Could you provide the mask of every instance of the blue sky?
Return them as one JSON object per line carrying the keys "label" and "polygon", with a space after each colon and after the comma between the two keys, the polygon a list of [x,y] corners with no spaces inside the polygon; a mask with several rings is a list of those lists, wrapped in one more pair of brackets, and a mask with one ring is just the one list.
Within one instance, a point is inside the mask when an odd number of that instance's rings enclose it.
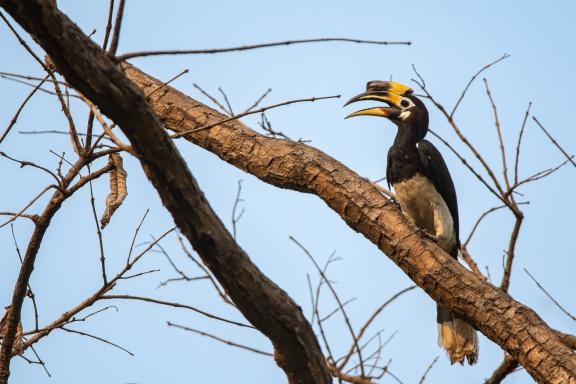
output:
{"label": "blue sky", "polygon": [[[267,113],[274,128],[296,138],[302,137],[365,177],[375,179],[384,176],[387,150],[396,131],[390,123],[374,118],[342,120],[349,110],[341,108],[345,100],[363,90],[367,80],[390,79],[412,85],[412,63],[426,79],[429,89],[440,102],[451,107],[474,71],[508,52],[511,57],[484,73],[499,108],[505,143],[515,142],[528,102],[533,101],[532,112],[572,154],[576,149],[570,90],[576,85],[573,17],[576,6],[571,1],[535,2],[428,2],[388,3],[367,1],[355,6],[352,2],[190,2],[128,1],[119,51],[221,47],[299,38],[332,37],[413,41],[411,46],[375,46],[333,43],[286,47],[219,55],[142,58],[133,63],[157,78],[168,79],[188,67],[189,73],[173,85],[191,96],[208,102],[192,85],[196,83],[214,94],[223,86],[237,112],[251,105],[267,88],[273,88],[264,105],[296,98],[342,94],[342,99],[290,106]],[[228,226],[238,180],[243,180],[244,215],[238,227],[238,240],[259,267],[310,313],[306,273],[317,279],[313,266],[287,236],[295,236],[323,263],[334,250],[342,259],[328,272],[342,298],[358,298],[347,307],[356,329],[386,299],[412,282],[365,238],[354,232],[317,197],[274,188],[226,164],[201,148],[182,142],[178,146],[213,207]],[[143,303],[117,302],[118,311],[110,310],[74,327],[112,340],[135,353],[133,358],[115,348],[75,335],[57,331],[36,346],[54,378],[48,379],[41,369],[16,358],[12,364],[13,383],[188,383],[193,382],[246,383],[286,382],[284,375],[272,360],[166,326],[168,320],[270,351],[270,343],[256,332],[236,329],[185,311]],[[573,296],[567,288],[576,265],[571,244],[575,169],[566,166],[548,179],[523,187],[526,219],[519,241],[510,292],[515,298],[536,310],[550,325],[565,332],[576,333],[576,325],[551,304],[521,269],[526,268],[574,314]],[[96,289],[100,283],[99,254],[87,189],[64,204],[45,237],[31,282],[41,308],[40,323],[46,324]],[[474,367],[451,366],[436,343],[435,304],[419,288],[403,296],[383,313],[371,331],[384,330],[384,339],[398,331],[384,351],[384,360],[392,359],[391,370],[406,383],[416,383],[434,356],[442,356],[428,376],[430,383],[478,383],[488,376],[503,358],[501,349],[482,336],[479,363]],[[108,268],[113,272],[123,264],[133,231],[146,209],[151,209],[138,241],[147,241],[173,224],[135,160],[126,156],[129,196],[104,232]],[[18,135],[19,130],[67,129],[55,98],[41,93],[32,99],[0,151],[54,168],[58,161],[48,150],[72,152],[67,137]],[[221,303],[207,282],[177,283],[157,290],[158,283],[176,275],[162,254],[147,254],[138,271],[160,267],[160,273],[120,283],[117,293],[132,293],[189,304],[240,320],[231,308]],[[481,80],[475,81],[456,115],[459,125],[499,174],[502,169],[492,111]],[[488,266],[494,282],[502,277],[502,257],[512,226],[512,219],[503,211],[486,219],[469,248],[481,268]],[[482,211],[499,204],[450,152],[438,142],[454,178],[459,198],[461,230],[466,235]],[[0,165],[5,180],[0,211],[17,209],[50,181],[46,176],[3,160]],[[528,122],[519,173],[524,177],[558,164],[563,158],[533,122]],[[108,1],[59,1],[59,6],[89,34],[96,27],[95,40],[102,41]],[[1,71],[38,75],[42,73],[4,25],[0,25]],[[18,264],[9,228],[0,230],[3,253],[0,270],[0,303],[9,304]],[[0,125],[6,126],[30,88],[0,78]],[[342,355],[351,343],[341,318],[335,317],[326,324],[333,350]],[[469,156],[438,112],[429,103],[431,127]],[[173,235],[162,243],[182,268],[197,273],[184,257]],[[32,231],[29,223],[19,220],[14,227],[21,249]],[[101,179],[94,184],[99,213],[103,210],[108,181]],[[86,108],[73,104],[73,112],[81,127],[86,118]],[[506,380],[511,383],[526,383],[529,375],[518,371]],[[33,327],[31,306],[25,303],[24,328]],[[326,314],[336,306],[326,293],[321,308]],[[256,130],[256,117],[243,120]],[[40,200],[33,211],[38,212],[46,200]],[[395,382],[385,375],[381,383]],[[509,146],[508,157],[513,158],[513,146]],[[96,304],[96,310],[112,303]]]}

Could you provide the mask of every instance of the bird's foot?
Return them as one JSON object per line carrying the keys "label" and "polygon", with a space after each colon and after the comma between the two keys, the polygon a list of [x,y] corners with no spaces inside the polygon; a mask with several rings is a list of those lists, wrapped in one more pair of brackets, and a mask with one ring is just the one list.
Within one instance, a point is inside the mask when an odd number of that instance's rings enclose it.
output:
{"label": "bird's foot", "polygon": [[419,228],[418,231],[422,236],[437,243],[439,242],[439,238],[436,236],[432,234],[425,229],[421,228]]}

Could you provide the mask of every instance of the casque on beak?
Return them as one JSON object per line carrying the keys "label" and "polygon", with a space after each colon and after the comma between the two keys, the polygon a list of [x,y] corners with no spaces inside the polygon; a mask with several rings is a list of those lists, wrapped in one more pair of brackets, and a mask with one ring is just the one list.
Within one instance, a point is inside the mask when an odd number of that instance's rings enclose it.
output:
{"label": "casque on beak", "polygon": [[380,81],[371,81],[366,84],[367,91],[354,97],[344,104],[344,107],[352,103],[365,100],[381,101],[387,103],[390,107],[377,107],[360,110],[349,114],[346,118],[365,115],[376,116],[391,118],[396,118],[401,114],[400,105],[403,95],[411,94],[413,90],[406,86],[396,82]]}

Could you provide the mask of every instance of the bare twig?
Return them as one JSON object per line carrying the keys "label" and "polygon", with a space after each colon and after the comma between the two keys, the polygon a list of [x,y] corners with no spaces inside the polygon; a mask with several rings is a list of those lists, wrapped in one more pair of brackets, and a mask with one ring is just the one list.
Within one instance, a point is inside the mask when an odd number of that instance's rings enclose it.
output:
{"label": "bare twig", "polygon": [[132,356],[134,356],[134,354],[128,350],[108,340],[88,333],[68,328],[62,326],[58,329],[71,333],[73,333],[88,337],[105,343],[115,347],[127,353]]}
{"label": "bare twig", "polygon": [[36,202],[41,197],[49,190],[53,188],[58,189],[59,187],[55,185],[49,185],[41,191],[25,206],[17,213],[13,214],[10,212],[3,212],[3,214],[8,214],[14,216],[8,220],[0,225],[0,229],[16,220],[19,217],[24,217],[32,219],[35,223],[39,218],[35,215],[24,215],[24,212]]}
{"label": "bare twig", "polygon": [[576,316],[573,315],[561,306],[558,302],[558,301],[553,298],[552,295],[547,292],[547,291],[536,279],[525,267],[524,270],[546,296],[563,312],[574,321],[576,321]]}
{"label": "bare twig", "polygon": [[48,78],[50,75],[46,75],[43,79],[42,78],[23,101],[20,105],[18,109],[12,118],[8,126],[5,130],[0,137],[0,144],[4,140],[9,133],[12,128],[16,123],[19,116],[25,106],[32,97],[40,88]]}
{"label": "bare twig", "polygon": [[419,382],[419,384],[423,384],[425,381],[427,375],[430,371],[439,358],[437,355],[429,365],[422,376]]}
{"label": "bare twig", "polygon": [[107,20],[102,47],[103,50],[106,51],[110,34],[111,32],[112,26],[112,22],[114,10],[114,5],[115,1],[113,0],[109,0],[109,6]]}
{"label": "bare twig", "polygon": [[214,288],[225,303],[229,304],[235,307],[235,305],[225,292],[220,286],[213,276],[209,269],[207,268],[191,254],[186,247],[182,238],[179,234],[178,239],[180,244],[183,251],[190,260],[209,277],[209,279]]}
{"label": "bare twig", "polygon": [[261,113],[267,110],[296,103],[307,102],[313,102],[319,100],[331,99],[336,98],[340,98],[340,95],[335,95],[333,96],[315,97],[303,99],[297,99],[284,102],[272,105],[255,110],[242,113],[241,114],[224,119],[216,123],[186,131],[181,132],[170,135],[171,138],[177,138],[193,133],[213,128],[214,127],[225,123],[231,121],[236,120],[245,116],[253,114]]}
{"label": "bare twig", "polygon": [[196,333],[209,338],[213,339],[231,346],[246,350],[259,354],[267,356],[275,356],[271,353],[267,352],[251,347],[234,342],[227,340],[221,338],[205,332],[195,329],[173,323],[167,322],[168,326],[179,328],[191,332]]}
{"label": "bare twig", "polygon": [[[34,311],[35,325],[35,329],[37,330],[39,326],[39,319],[37,303],[36,304],[35,295],[31,287],[30,283],[28,283],[28,290],[26,294],[26,296],[30,298],[32,302]],[[19,259],[22,264],[23,260],[14,231],[14,227],[12,223],[11,226],[11,232],[13,239],[15,248]]]}
{"label": "bare twig", "polygon": [[180,50],[143,51],[128,53],[119,56],[115,59],[119,62],[138,57],[166,55],[195,54],[212,54],[228,52],[241,51],[287,45],[327,42],[343,42],[363,44],[388,45],[409,45],[412,43],[408,41],[378,41],[343,38],[317,38],[313,39],[290,40],[278,42],[239,46],[235,47],[214,49]]}
{"label": "bare twig", "polygon": [[153,94],[158,91],[162,89],[177,79],[186,74],[189,73],[189,69],[185,69],[179,73],[168,80],[169,81],[164,82],[159,86],[154,89],[145,96],[148,98]]}
{"label": "bare twig", "polygon": [[248,112],[252,110],[257,107],[260,103],[272,90],[270,87],[269,89],[264,92],[253,104],[244,110],[244,112]]}
{"label": "bare twig", "polygon": [[238,326],[248,328],[254,329],[254,327],[250,325],[243,323],[223,318],[219,316],[214,315],[208,312],[204,311],[192,306],[178,303],[165,301],[151,298],[131,295],[105,295],[100,297],[103,299],[121,299],[148,302],[177,308],[181,308],[188,309],[207,317],[213,319]]}
{"label": "bare twig", "polygon": [[530,113],[532,102],[529,102],[527,109],[525,113],[519,133],[516,148],[516,153],[514,169],[514,183],[517,184],[518,182],[518,167],[520,154],[520,150],[523,136],[527,120]]}
{"label": "bare twig", "polygon": [[226,107],[219,102],[216,98],[211,95],[197,84],[193,82],[193,86],[197,89],[204,95],[210,99],[216,106],[218,106],[221,111],[225,114],[229,114],[229,111],[227,111]]}
{"label": "bare twig", "polygon": [[360,329],[356,336],[355,341],[352,347],[344,359],[339,365],[338,367],[340,370],[344,368],[353,354],[355,346],[356,348],[360,340],[369,326],[375,319],[384,309],[389,304],[405,293],[416,288],[416,286],[412,285],[398,292],[385,302],[377,308]]}
{"label": "bare twig", "polygon": [[332,376],[342,381],[354,384],[371,384],[373,383],[371,379],[362,376],[358,376],[352,375],[342,372],[339,368],[332,364],[328,362],[328,367],[330,372]]}
{"label": "bare twig", "polygon": [[[457,109],[461,102],[464,98],[469,88],[476,78],[483,72],[492,66],[505,59],[511,56],[507,54],[504,54],[503,56],[496,60],[488,64],[483,67],[473,75],[462,92],[458,100],[449,115],[450,118],[454,118],[453,117]],[[423,84],[425,88],[425,83],[423,83]]]}
{"label": "bare twig", "polygon": [[112,38],[110,45],[110,47],[108,51],[111,56],[115,56],[117,51],[122,23],[125,4],[125,0],[120,0],[117,11],[116,16]]}
{"label": "bare twig", "polygon": [[506,184],[508,190],[510,190],[510,184],[508,176],[508,168],[506,160],[506,155],[504,145],[498,113],[496,105],[493,98],[486,78],[483,79],[485,86],[487,95],[491,104],[493,110],[495,122],[496,129],[497,131],[501,154],[503,171],[503,177]]}
{"label": "bare twig", "polygon": [[238,215],[237,211],[239,203],[240,203],[244,201],[240,196],[241,196],[242,186],[242,180],[238,180],[238,185],[236,197],[233,205],[231,221],[232,221],[233,232],[233,236],[235,240],[237,236],[237,224],[242,217],[245,211],[243,207]]}
{"label": "bare twig", "polygon": [[475,274],[483,278],[485,278],[483,274],[481,272],[477,264],[472,257],[464,244],[461,244],[460,249],[461,255],[463,259]]}
{"label": "bare twig", "polygon": [[515,216],[515,222],[510,238],[507,252],[506,253],[507,256],[504,271],[504,273],[500,287],[504,292],[507,292],[509,287],[511,274],[512,270],[512,266],[515,254],[515,249],[523,219],[524,217],[521,211],[518,210],[514,212]]}
{"label": "bare twig", "polygon": [[235,115],[232,108],[228,98],[226,94],[222,88],[220,87],[218,87],[218,89],[221,94],[222,95],[227,107],[227,111],[230,116],[234,116]]}
{"label": "bare twig", "polygon": [[28,166],[39,169],[47,173],[52,177],[53,177],[58,185],[61,181],[59,177],[54,173],[50,170],[33,162],[29,161],[19,160],[12,157],[8,155],[4,152],[0,150],[0,156],[4,157],[14,162],[15,162],[19,163],[21,168]]}
{"label": "bare twig", "polygon": [[518,367],[518,362],[514,359],[508,354],[506,354],[501,364],[485,382],[485,384],[499,384],[511,373]]}
{"label": "bare twig", "polygon": [[574,156],[569,155],[560,145],[546,129],[535,116],[532,116],[532,118],[546,135],[551,141],[561,152],[572,164],[575,168],[576,167],[576,163],[573,159]]}
{"label": "bare twig", "polygon": [[[90,199],[90,203],[97,234],[99,244],[100,256],[101,269],[103,284],[106,285],[107,281],[105,257],[103,241],[102,234],[98,221],[96,209],[95,205],[95,201],[92,181],[89,182]],[[88,164],[88,172],[91,173],[90,167]]]}
{"label": "bare twig", "polygon": [[459,154],[447,141],[433,131],[429,129],[429,133],[437,138],[457,156],[460,160],[476,177],[493,195],[506,204],[508,202],[502,198],[499,192],[496,191],[467,161],[464,157]]}
{"label": "bare twig", "polygon": [[44,370],[48,377],[51,377],[51,375],[46,366],[46,364],[40,357],[35,348],[31,347],[31,349],[36,357],[38,361],[37,362],[38,364],[42,366]]}
{"label": "bare twig", "polygon": [[127,259],[126,264],[129,265],[135,242],[135,241],[143,223],[146,217],[149,212],[149,209],[147,209],[135,230],[130,246]]}
{"label": "bare twig", "polygon": [[[308,257],[312,262],[316,268],[321,277],[327,285],[332,293],[334,297],[337,302],[343,316],[349,332],[351,336],[353,341],[353,345],[352,349],[355,350],[360,362],[361,375],[365,377],[364,365],[363,363],[362,352],[358,345],[358,341],[352,326],[350,320],[340,299],[337,293],[331,283],[327,278],[325,274],[319,266],[314,258],[308,250],[292,236],[289,236],[289,239],[297,245]],[[342,364],[339,366],[339,370],[346,365]],[[348,359],[345,359],[347,364]]]}
{"label": "bare twig", "polygon": [[[453,130],[464,144],[468,147],[482,166],[493,182],[495,187],[499,191],[496,194],[493,189],[485,182],[483,180],[476,171],[472,171],[487,187],[492,192],[501,200],[503,198],[499,197],[505,193],[500,183],[490,167],[483,157],[478,151],[463,134],[452,117],[440,103],[436,101],[426,88],[422,77],[413,65],[413,68],[419,80],[412,79],[422,90],[425,94],[425,98],[426,96],[446,118]],[[461,160],[466,164],[467,164],[460,155],[458,155]],[[510,204],[505,199],[503,203]],[[437,137],[439,135],[433,134]],[[467,167],[471,170],[473,168]],[[457,153],[454,149],[453,152]]]}
{"label": "bare twig", "polygon": [[[340,305],[339,307],[338,305],[337,307],[322,318],[319,320],[322,322],[324,322],[330,318],[336,313],[338,313],[341,309]],[[356,300],[356,298],[351,298],[342,303],[342,307],[343,307],[352,302]]]}

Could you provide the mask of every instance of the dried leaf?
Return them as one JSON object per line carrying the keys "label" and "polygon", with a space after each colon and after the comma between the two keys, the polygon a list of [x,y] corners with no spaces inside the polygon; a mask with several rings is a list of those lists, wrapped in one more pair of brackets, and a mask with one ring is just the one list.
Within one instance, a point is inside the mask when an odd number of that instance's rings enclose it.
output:
{"label": "dried leaf", "polygon": [[109,154],[109,164],[113,165],[114,167],[109,174],[110,191],[106,199],[106,208],[100,221],[102,229],[108,224],[112,215],[119,207],[127,196],[127,183],[126,185],[127,173],[123,167],[123,161],[121,156],[116,153]]}

